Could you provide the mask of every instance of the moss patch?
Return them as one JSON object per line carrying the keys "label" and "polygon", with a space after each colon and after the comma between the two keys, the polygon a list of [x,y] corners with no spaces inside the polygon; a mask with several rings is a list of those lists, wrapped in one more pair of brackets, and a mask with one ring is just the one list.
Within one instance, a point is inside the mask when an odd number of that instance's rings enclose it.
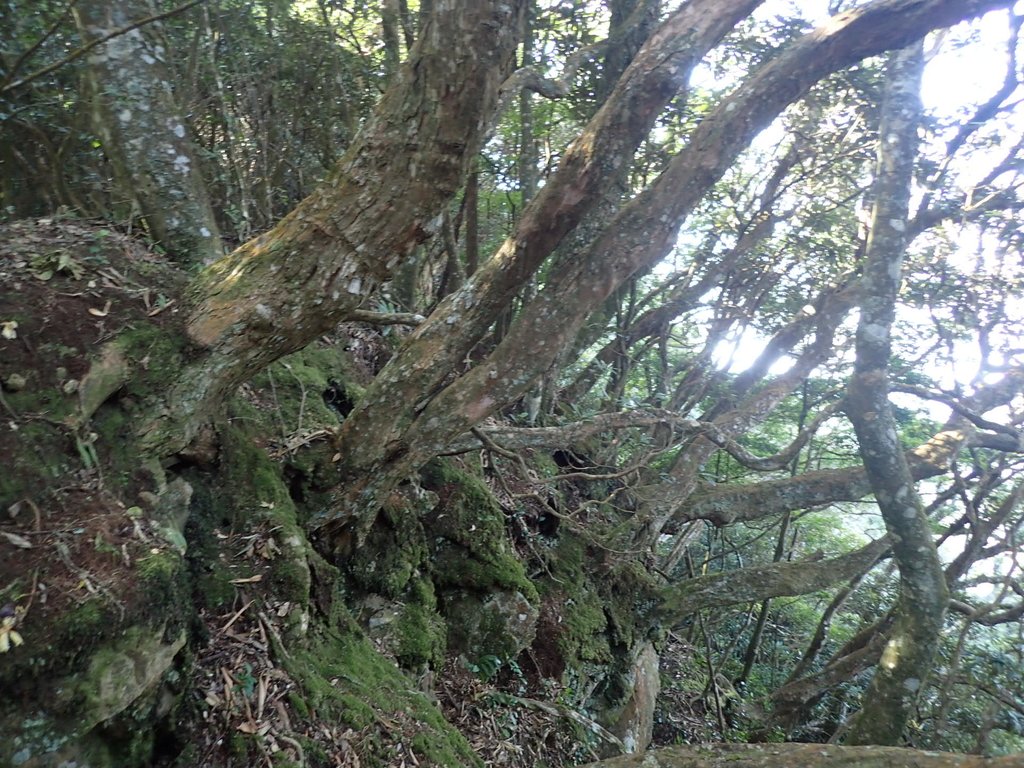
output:
{"label": "moss patch", "polygon": [[408,599],[395,625],[394,634],[396,645],[395,651],[398,662],[407,669],[416,670],[426,665],[438,670],[442,665],[446,644],[447,629],[444,622],[437,612],[437,602],[431,582],[417,578],[410,587]]}
{"label": "moss patch", "polygon": [[347,355],[334,346],[319,346],[314,344],[279,361],[254,377],[251,385],[262,393],[261,400],[266,400],[275,428],[267,433],[292,434],[314,426],[337,425],[340,415],[329,407],[323,395],[334,383],[345,401],[356,402],[362,395],[363,389],[357,382],[357,376]]}
{"label": "moss patch", "polygon": [[438,495],[438,505],[427,522],[433,549],[433,578],[439,588],[475,589],[485,591],[495,588],[521,592],[533,605],[538,601],[537,589],[527,577],[522,563],[509,546],[504,515],[487,486],[477,477],[459,468],[450,460],[437,459],[429,463],[423,470],[423,486]]}
{"label": "moss patch", "polygon": [[421,693],[413,688],[409,679],[397,668],[377,653],[365,638],[348,632],[331,630],[317,633],[307,648],[298,649],[286,660],[285,666],[303,688],[304,707],[322,719],[339,721],[360,732],[360,759],[367,768],[382,768],[393,765],[399,757],[398,746],[413,750],[421,764],[443,767],[483,766],[467,742],[442,716],[438,709]]}
{"label": "moss patch", "polygon": [[268,552],[266,560],[267,577],[275,597],[304,606],[308,603],[311,581],[307,558],[311,550],[304,531],[298,522],[297,511],[282,477],[280,466],[272,461],[258,444],[251,428],[225,424],[221,428],[221,465],[218,485],[211,497],[211,508],[207,511],[214,521],[218,519],[234,528],[254,530],[262,525],[274,539],[277,553]]}
{"label": "moss patch", "polygon": [[379,594],[395,600],[403,599],[414,578],[426,567],[428,552],[426,533],[420,519],[420,511],[411,501],[396,493],[392,495],[369,535],[365,545],[351,553],[339,566],[354,591]]}

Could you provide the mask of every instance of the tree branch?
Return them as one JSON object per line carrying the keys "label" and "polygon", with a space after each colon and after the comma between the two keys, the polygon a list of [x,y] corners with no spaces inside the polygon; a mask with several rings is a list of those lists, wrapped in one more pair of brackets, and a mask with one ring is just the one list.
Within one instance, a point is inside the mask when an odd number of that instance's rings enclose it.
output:
{"label": "tree branch", "polygon": [[674,624],[698,610],[759,601],[769,598],[807,594],[823,589],[841,581],[846,581],[860,574],[890,548],[891,542],[888,537],[883,537],[849,553],[827,560],[807,560],[795,562],[780,562],[703,576],[672,585],[663,590],[658,613],[666,622]]}

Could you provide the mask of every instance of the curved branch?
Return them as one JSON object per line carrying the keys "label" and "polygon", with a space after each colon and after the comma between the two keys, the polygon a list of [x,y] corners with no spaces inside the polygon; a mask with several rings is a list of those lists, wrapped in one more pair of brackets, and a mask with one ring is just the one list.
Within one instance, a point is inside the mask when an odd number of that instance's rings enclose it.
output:
{"label": "curved branch", "polygon": [[[695,520],[706,520],[719,527],[741,521],[748,521],[825,504],[860,500],[872,492],[865,469],[861,466],[843,468],[813,471],[789,478],[753,483],[717,486],[696,494],[677,510],[674,519],[675,525]],[[980,444],[981,438],[968,426],[958,427],[951,425],[927,442],[908,452],[906,456],[913,480],[920,480],[943,473],[964,447]],[[651,494],[667,494],[671,489],[656,487]]]}
{"label": "curved branch", "polygon": [[422,323],[426,319],[422,315],[415,313],[389,313],[375,312],[363,310],[354,310],[346,319],[347,321],[367,323],[377,325],[403,325],[416,326]]}
{"label": "curved branch", "polygon": [[796,562],[781,562],[703,576],[672,585],[663,590],[658,613],[666,622],[674,624],[698,610],[759,601],[769,598],[808,594],[853,578],[875,563],[892,545],[888,537],[882,537],[856,550],[829,560],[807,560]]}

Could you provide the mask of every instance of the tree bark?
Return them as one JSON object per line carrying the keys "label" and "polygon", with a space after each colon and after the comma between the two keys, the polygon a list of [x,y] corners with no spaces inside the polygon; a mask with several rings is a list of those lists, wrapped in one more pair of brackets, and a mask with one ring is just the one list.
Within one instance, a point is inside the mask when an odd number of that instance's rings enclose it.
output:
{"label": "tree bark", "polygon": [[663,589],[658,613],[668,623],[674,624],[698,610],[759,601],[769,598],[808,594],[854,577],[873,564],[892,544],[887,538],[882,538],[849,553],[828,560],[781,562],[712,574],[687,580]]}
{"label": "tree bark", "polygon": [[[444,383],[517,289],[598,196],[602,183],[615,177],[616,167],[629,158],[623,152],[646,134],[661,92],[673,93],[696,60],[728,25],[736,8],[689,3],[658,30],[640,52],[593,123],[567,153],[562,166],[529,206],[512,237],[462,290],[452,295],[417,332],[412,341],[378,378],[343,427],[340,437],[346,485],[323,522],[337,528],[354,521],[358,530],[369,530],[382,495],[455,438],[502,406],[519,398],[572,339],[588,315],[634,272],[659,260],[670,249],[681,222],[760,130],[825,75],[883,50],[903,46],[930,30],[1004,4],[1006,0],[883,0],[837,17],[832,23],[798,40],[727,97],[695,129],[686,148],[657,180],[622,209],[588,253],[553,276],[488,359],[446,387]],[[667,30],[699,5],[704,17],[689,20],[688,48]],[[622,112],[631,105],[638,113]]]}
{"label": "tree bark", "polygon": [[[500,399],[484,398],[483,406],[446,411],[443,418],[421,417],[423,410],[450,374],[458,370],[471,350],[548,255],[602,196],[606,185],[622,174],[630,158],[649,132],[662,108],[684,88],[692,69],[734,25],[760,4],[761,0],[695,0],[674,13],[655,32],[629,66],[611,96],[577,140],[566,151],[560,166],[523,212],[512,233],[495,255],[478,269],[464,287],[447,298],[413,336],[409,344],[381,372],[341,429],[339,444],[347,488],[326,520],[335,525],[357,516],[364,530],[376,515],[375,499],[444,447],[443,443],[477,423],[493,410],[520,397],[530,382]],[[409,429],[415,421],[445,427],[442,440],[412,438]]]}

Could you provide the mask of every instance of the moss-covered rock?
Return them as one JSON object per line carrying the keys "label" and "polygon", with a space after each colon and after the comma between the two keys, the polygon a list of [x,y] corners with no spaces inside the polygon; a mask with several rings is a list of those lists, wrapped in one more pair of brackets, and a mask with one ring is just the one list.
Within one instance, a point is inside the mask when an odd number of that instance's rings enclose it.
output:
{"label": "moss-covered rock", "polygon": [[438,495],[438,504],[425,522],[431,539],[434,582],[441,589],[490,591],[495,588],[521,593],[530,602],[536,604],[538,598],[536,588],[526,575],[523,565],[510,546],[504,515],[490,491],[481,479],[455,465],[452,461],[439,459],[428,464],[423,471],[423,486]]}
{"label": "moss-covered rock", "polygon": [[72,758],[92,768],[107,768],[144,764],[154,720],[150,719],[145,730],[126,729],[118,739],[102,732],[120,717],[146,710],[147,718],[165,715],[169,705],[157,703],[157,693],[167,678],[178,675],[175,666],[186,641],[188,592],[183,561],[175,552],[158,550],[135,564],[134,578],[122,583],[121,599],[125,601],[118,607],[99,597],[53,615],[46,631],[36,626],[19,653],[10,655],[0,669],[0,686],[8,695],[0,704],[0,732],[10,735],[0,742],[0,764],[44,768],[62,765]]}
{"label": "moss-covered rock", "polygon": [[467,658],[474,659],[491,656],[501,659],[513,659],[533,642],[535,636],[539,611],[537,607],[529,602],[520,592],[496,591],[483,598],[473,593],[466,593],[461,599],[453,595],[446,600],[445,608],[449,629],[449,642],[452,649],[465,654]]}

